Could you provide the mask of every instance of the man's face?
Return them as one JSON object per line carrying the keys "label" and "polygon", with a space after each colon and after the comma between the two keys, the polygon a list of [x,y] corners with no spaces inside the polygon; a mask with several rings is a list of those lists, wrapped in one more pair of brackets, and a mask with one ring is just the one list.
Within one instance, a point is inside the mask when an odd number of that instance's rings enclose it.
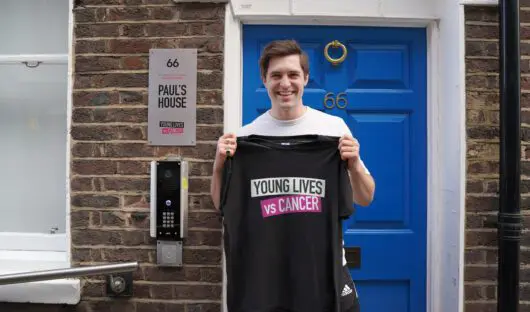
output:
{"label": "man's face", "polygon": [[282,109],[287,110],[302,104],[302,97],[305,85],[307,84],[308,78],[304,73],[300,63],[300,59],[299,55],[292,55],[288,56],[274,58],[270,60],[266,78],[265,77],[264,83],[266,87],[273,106]]}

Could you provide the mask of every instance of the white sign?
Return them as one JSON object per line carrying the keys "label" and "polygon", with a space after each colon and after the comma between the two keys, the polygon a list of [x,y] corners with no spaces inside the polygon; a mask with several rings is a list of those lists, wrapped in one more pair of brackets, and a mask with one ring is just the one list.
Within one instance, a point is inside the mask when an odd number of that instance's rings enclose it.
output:
{"label": "white sign", "polygon": [[148,145],[196,146],[196,116],[197,82],[197,49],[151,49],[149,55],[148,115]]}

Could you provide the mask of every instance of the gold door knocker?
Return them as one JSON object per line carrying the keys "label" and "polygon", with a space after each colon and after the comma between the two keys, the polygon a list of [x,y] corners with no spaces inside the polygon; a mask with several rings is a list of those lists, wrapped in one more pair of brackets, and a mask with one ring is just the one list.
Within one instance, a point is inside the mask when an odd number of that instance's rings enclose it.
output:
{"label": "gold door knocker", "polygon": [[[347,49],[344,44],[340,43],[338,40],[334,40],[326,45],[324,51],[325,58],[331,63],[334,65],[338,65],[344,61],[347,55]],[[332,58],[329,54],[329,49],[330,47],[337,48],[341,48],[343,53],[341,57],[337,58]]]}

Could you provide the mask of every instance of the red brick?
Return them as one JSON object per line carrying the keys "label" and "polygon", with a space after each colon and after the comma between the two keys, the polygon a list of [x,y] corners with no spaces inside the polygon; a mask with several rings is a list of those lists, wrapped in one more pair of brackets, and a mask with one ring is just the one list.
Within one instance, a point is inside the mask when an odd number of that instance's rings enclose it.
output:
{"label": "red brick", "polygon": [[205,108],[199,107],[197,110],[197,124],[222,124],[223,120],[223,110],[220,108]]}
{"label": "red brick", "polygon": [[177,7],[154,7],[150,8],[150,18],[156,20],[172,20],[177,19],[180,13]]}
{"label": "red brick", "polygon": [[124,104],[128,104],[133,105],[142,104],[147,105],[147,93],[145,92],[133,91],[122,91],[118,93],[118,100],[120,105]]}
{"label": "red brick", "polygon": [[107,195],[78,194],[77,194],[71,196],[71,205],[78,207],[83,207],[106,208],[113,208],[119,206],[119,199],[117,196]]}
{"label": "red brick", "polygon": [[217,249],[191,249],[187,248],[189,249],[184,249],[183,254],[184,264],[202,265],[220,265],[222,256],[221,250]]}
{"label": "red brick", "polygon": [[474,196],[468,195],[466,199],[466,208],[468,212],[479,212],[498,211],[499,199],[496,197],[490,197]]}
{"label": "red brick", "polygon": [[99,184],[98,180],[94,178],[80,177],[73,177],[71,181],[71,190],[75,192],[81,191],[86,192],[102,191],[101,185]]}
{"label": "red brick", "polygon": [[108,51],[108,44],[107,40],[106,40],[100,39],[102,40],[86,40],[84,41],[80,40],[76,41],[75,46],[76,53],[80,54],[89,53],[104,53]]}
{"label": "red brick", "polygon": [[74,159],[72,162],[72,171],[74,174],[95,175],[99,175],[114,174],[118,171],[116,169],[117,163],[111,160],[91,159],[87,160],[79,159]]}
{"label": "red brick", "polygon": [[164,37],[189,36],[190,34],[187,24],[179,22],[173,23],[153,23],[146,25],[146,32],[147,36],[154,37]]}
{"label": "red brick", "polygon": [[488,25],[466,24],[465,28],[466,36],[475,39],[497,39],[499,36],[499,29],[497,25],[495,24]]}
{"label": "red brick", "polygon": [[496,281],[497,277],[497,267],[495,266],[469,266],[466,268],[465,277],[465,281],[475,282],[480,281]]}
{"label": "red brick", "polygon": [[490,7],[466,6],[465,9],[466,21],[492,22],[498,22],[498,10],[494,7]]}
{"label": "red brick", "polygon": [[126,56],[128,57],[123,57],[120,61],[120,67],[121,69],[132,70],[137,70],[148,69],[148,60],[146,57],[134,56]]}
{"label": "red brick", "polygon": [[149,208],[149,200],[145,197],[147,196],[137,195],[126,195],[124,196],[123,197],[123,207],[126,208]]}
{"label": "red brick", "polygon": [[163,302],[137,302],[136,305],[136,312],[151,312],[155,311],[174,312],[185,312],[185,304],[181,303]]}
{"label": "red brick", "polygon": [[497,306],[495,302],[491,301],[492,302],[472,302],[466,303],[465,310],[467,312],[497,312]]}
{"label": "red brick", "polygon": [[182,20],[201,20],[222,19],[224,14],[224,7],[222,4],[210,3],[186,3],[181,5],[182,9],[180,12],[179,18]]}
{"label": "red brick", "polygon": [[121,176],[117,177],[108,177],[102,178],[105,191],[130,191],[141,192],[139,191],[148,192],[150,183],[149,178],[140,178],[126,177]]}
{"label": "red brick", "polygon": [[92,143],[78,142],[73,145],[72,154],[75,157],[153,157],[155,154],[153,148],[148,146],[144,143]]}
{"label": "red brick", "polygon": [[497,234],[496,230],[475,230],[471,231],[468,229],[466,236],[466,244],[469,246],[482,246],[493,247],[497,246]]}
{"label": "red brick", "polygon": [[117,172],[118,174],[131,175],[146,175],[150,173],[150,162],[146,161],[119,161],[117,165],[118,167]]}
{"label": "red brick", "polygon": [[156,266],[147,266],[142,269],[143,275],[146,280],[157,282],[157,281],[164,282],[181,282],[185,281],[190,282],[195,282],[218,283],[222,282],[222,268],[206,267],[190,267],[184,266],[182,269],[178,270]]}
{"label": "red brick", "polygon": [[71,212],[71,227],[77,229],[84,228],[88,228],[90,225],[90,216],[91,212],[89,211],[83,211],[75,210]]}
{"label": "red brick", "polygon": [[138,127],[130,126],[106,126],[102,125],[80,126],[72,126],[71,134],[73,139],[77,140],[90,141],[100,141],[123,140],[147,140],[146,131],[146,127],[142,126]]}
{"label": "red brick", "polygon": [[79,73],[82,72],[93,72],[102,71],[115,70],[120,69],[120,58],[116,57],[104,56],[86,56],[78,56],[75,61],[75,71]]}
{"label": "red brick", "polygon": [[122,37],[143,37],[147,35],[146,30],[146,25],[144,24],[122,24],[124,25],[120,25],[120,33]]}
{"label": "red brick", "polygon": [[149,11],[144,8],[138,7],[112,7],[107,9],[105,16],[103,19],[105,21],[141,21],[149,19]]}
{"label": "red brick", "polygon": [[197,95],[197,99],[198,105],[223,105],[223,97],[222,92],[213,90],[204,91],[202,90],[198,90]]}
{"label": "red brick", "polygon": [[127,248],[102,248],[101,252],[103,260],[111,263],[120,262],[137,261],[142,263],[146,261],[146,263],[150,261],[150,254],[154,255],[154,250],[145,249]]}
{"label": "red brick", "polygon": [[211,199],[209,195],[197,195],[199,194],[190,196],[189,201],[190,211],[199,210],[217,211],[214,207]]}
{"label": "red brick", "polygon": [[108,73],[104,74],[76,74],[74,81],[74,87],[80,89],[94,89],[114,87],[120,87],[124,88],[129,87],[146,87],[148,78],[147,74],[141,73]]}
{"label": "red brick", "polygon": [[82,24],[75,27],[75,36],[78,38],[104,37],[109,37],[118,36],[119,32],[118,25],[114,24]]}
{"label": "red brick", "polygon": [[189,162],[189,175],[192,176],[211,176],[212,174],[213,165],[213,161],[208,161],[210,162]]}
{"label": "red brick", "polygon": [[499,60],[497,59],[469,59],[469,57],[466,61],[466,66],[468,74],[469,73],[495,73],[499,71]]}
{"label": "red brick", "polygon": [[82,91],[78,91],[73,93],[73,103],[74,107],[80,107],[84,106],[95,107],[110,105],[118,102],[118,92],[97,91],[89,92]]}
{"label": "red brick", "polygon": [[104,227],[118,227],[125,228],[127,225],[127,214],[125,213],[113,211],[103,211],[98,213],[101,217],[101,226]]}

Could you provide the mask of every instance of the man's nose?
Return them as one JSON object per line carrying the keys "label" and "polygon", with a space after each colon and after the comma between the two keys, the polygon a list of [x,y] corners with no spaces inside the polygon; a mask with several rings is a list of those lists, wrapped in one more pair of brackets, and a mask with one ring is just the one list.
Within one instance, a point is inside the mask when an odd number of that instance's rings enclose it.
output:
{"label": "man's nose", "polygon": [[285,77],[284,75],[280,81],[280,86],[284,86],[286,87],[290,85],[290,82],[287,76],[285,74]]}

